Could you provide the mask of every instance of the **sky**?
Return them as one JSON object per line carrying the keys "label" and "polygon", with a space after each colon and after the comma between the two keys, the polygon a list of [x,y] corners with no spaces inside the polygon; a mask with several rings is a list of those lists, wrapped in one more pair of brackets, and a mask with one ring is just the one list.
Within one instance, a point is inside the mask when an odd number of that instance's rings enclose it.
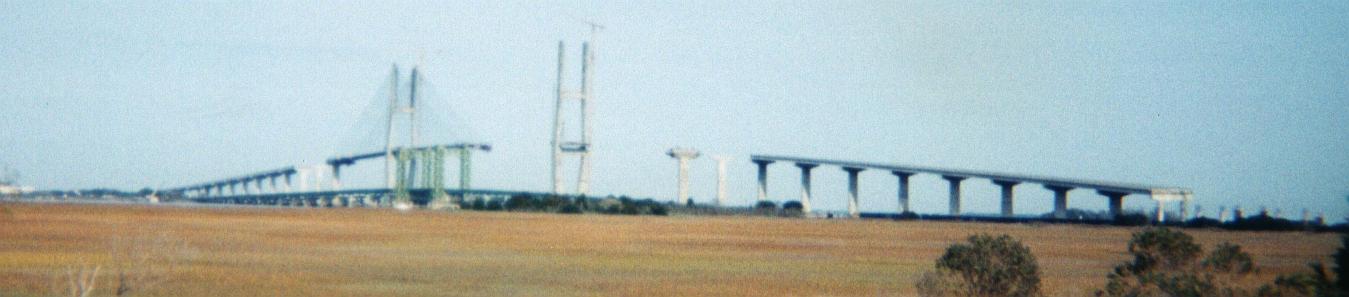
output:
{"label": "sky", "polygon": [[[595,42],[593,193],[674,200],[676,163],[663,153],[675,146],[696,148],[705,154],[691,164],[693,199],[708,203],[715,194],[715,155],[729,156],[729,202],[746,206],[755,199],[753,153],[995,171],[1191,188],[1202,213],[1213,217],[1219,208],[1268,209],[1296,219],[1304,209],[1336,223],[1349,214],[1349,1],[1252,2],[1117,2],[795,1],[429,2],[359,1],[159,2],[3,1],[0,12],[0,164],[21,172],[20,183],[42,189],[175,187],[288,166],[318,164],[331,156],[381,150],[390,69],[418,66],[423,77],[425,142],[473,141],[493,144],[493,151],[473,156],[475,188],[550,191],[550,154],[559,40],[566,44],[570,78],[579,78],[580,42]],[[813,203],[818,210],[846,209],[846,173],[832,166],[814,170]],[[894,211],[896,182],[888,172],[866,171],[861,174],[862,211]],[[920,213],[946,212],[946,183],[934,175],[914,176],[911,206]],[[998,188],[986,180],[968,180],[963,185],[965,212],[997,213]],[[799,171],[778,163],[769,170],[769,196],[778,201],[799,198]],[[1052,209],[1052,193],[1035,184],[1017,187],[1017,213],[1043,213]],[[346,187],[380,186],[383,164],[362,164],[344,174]],[[1085,189],[1072,192],[1069,207],[1103,211],[1107,199]],[[1144,211],[1154,207],[1144,195],[1126,197],[1126,209]],[[593,35],[587,21],[605,26]]]}

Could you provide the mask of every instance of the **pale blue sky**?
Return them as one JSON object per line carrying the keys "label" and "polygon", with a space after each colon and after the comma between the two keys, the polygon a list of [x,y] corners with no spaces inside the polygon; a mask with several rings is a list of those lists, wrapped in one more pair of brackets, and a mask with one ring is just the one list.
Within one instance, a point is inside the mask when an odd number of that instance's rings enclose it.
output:
{"label": "pale blue sky", "polygon": [[[538,2],[445,3],[439,2],[104,2],[0,1],[0,140],[0,161],[24,173],[22,182],[42,188],[171,187],[284,166],[316,163],[334,155],[380,148],[376,116],[392,63],[422,65],[437,107],[440,138],[491,142],[497,149],[475,159],[475,184],[481,187],[542,191],[549,190],[549,149],[557,40],[568,40],[572,66],[579,62],[579,41],[588,37],[582,18],[605,24],[597,49],[594,192],[673,199],[675,163],[662,153],[676,144],[737,158],[730,168],[732,202],[747,204],[753,199],[754,168],[748,154],[780,154],[962,168],[1191,187],[1210,216],[1220,206],[1268,207],[1296,217],[1304,207],[1339,221],[1349,209],[1349,2],[1047,2],[1016,4],[985,2]],[[827,166],[815,171],[816,206],[825,209],[844,209],[845,173]],[[894,179],[886,173],[862,173],[863,210],[894,210]],[[945,183],[932,175],[914,178],[913,207],[922,212],[945,212]],[[966,181],[966,211],[997,212],[997,188],[983,179]],[[770,172],[770,195],[781,200],[798,196],[797,169],[779,163]],[[706,158],[693,162],[693,196],[704,202],[714,195],[714,162]],[[1035,185],[1018,187],[1018,213],[1048,212],[1051,193]],[[1069,206],[1104,210],[1106,199],[1088,191],[1075,191]],[[377,184],[380,164],[350,172],[349,185]],[[1130,196],[1127,208],[1151,207],[1142,196]]]}

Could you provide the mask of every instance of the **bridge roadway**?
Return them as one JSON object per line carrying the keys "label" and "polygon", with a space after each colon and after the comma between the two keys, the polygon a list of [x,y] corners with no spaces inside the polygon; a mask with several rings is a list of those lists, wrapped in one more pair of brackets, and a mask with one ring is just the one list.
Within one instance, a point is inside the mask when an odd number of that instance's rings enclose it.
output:
{"label": "bridge roadway", "polygon": [[[390,189],[353,189],[347,190],[303,192],[256,194],[249,194],[226,196],[194,197],[185,198],[190,201],[202,203],[264,205],[306,207],[392,207],[395,197],[395,191]],[[486,198],[495,197],[507,198],[518,195],[548,195],[544,193],[480,189],[443,189],[447,196]],[[422,188],[408,190],[415,204],[428,205],[432,203],[430,196],[431,189]]]}
{"label": "bridge roadway", "polygon": [[910,212],[909,203],[909,176],[922,173],[938,175],[949,182],[949,211],[951,216],[961,216],[961,198],[960,188],[961,182],[970,178],[985,178],[1002,188],[1001,215],[1008,218],[1013,217],[1014,187],[1022,183],[1040,184],[1055,193],[1053,216],[1057,219],[1066,219],[1068,192],[1075,189],[1091,189],[1108,198],[1110,214],[1121,215],[1123,198],[1131,194],[1146,194],[1157,202],[1157,217],[1160,222],[1163,218],[1165,202],[1181,201],[1182,217],[1193,192],[1185,188],[1051,177],[1032,175],[931,167],[797,157],[768,155],[752,155],[750,160],[758,166],[758,200],[767,200],[767,166],[776,162],[790,162],[800,169],[802,189],[800,201],[806,214],[811,211],[810,174],[812,169],[821,165],[832,165],[841,167],[848,175],[849,202],[848,207],[849,214],[855,217],[859,216],[858,205],[858,175],[861,171],[872,169],[889,171],[899,179],[898,197],[900,213]]}
{"label": "bridge roadway", "polygon": [[[278,193],[288,193],[293,191],[306,192],[323,188],[324,173],[331,173],[330,188],[341,189],[341,167],[353,165],[358,161],[383,157],[387,154],[397,155],[406,152],[415,152],[437,150],[458,150],[467,151],[471,150],[490,151],[492,147],[488,144],[464,143],[436,145],[406,148],[392,148],[390,152],[381,151],[330,158],[325,161],[326,166],[291,166],[199,184],[162,190],[160,192],[180,194],[193,197],[222,197],[248,195],[267,192]],[[468,157],[466,153],[461,156],[460,180],[461,186],[466,187],[468,176]],[[298,176],[299,182],[298,189],[292,189],[293,176]]]}

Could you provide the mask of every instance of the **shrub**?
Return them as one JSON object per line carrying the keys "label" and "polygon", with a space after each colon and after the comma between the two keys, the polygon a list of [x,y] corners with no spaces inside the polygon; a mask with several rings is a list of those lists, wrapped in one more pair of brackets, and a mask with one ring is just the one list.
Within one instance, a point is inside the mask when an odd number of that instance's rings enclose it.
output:
{"label": "shrub", "polygon": [[667,216],[669,215],[667,206],[656,204],[651,207],[651,213],[652,215],[663,216]]}
{"label": "shrub", "polygon": [[925,296],[977,296],[981,297],[1004,296],[1040,296],[1040,275],[1035,257],[1025,245],[1007,235],[995,237],[988,235],[977,235],[969,237],[968,244],[955,244],[950,246],[936,262],[936,272],[926,275],[918,283],[918,291]]}
{"label": "shrub", "polygon": [[1199,258],[1203,249],[1187,234],[1166,227],[1147,229],[1134,234],[1128,246],[1129,253],[1133,255],[1133,260],[1119,265],[1107,277],[1107,283],[1104,289],[1097,291],[1097,296],[1247,296],[1251,293],[1240,286],[1242,278],[1254,270],[1254,261],[1250,255],[1240,250],[1239,246],[1227,243],[1221,244],[1201,262]]}
{"label": "shrub", "polygon": [[1345,275],[1347,267],[1346,258],[1349,258],[1349,234],[1342,234],[1342,245],[1333,256],[1337,262],[1333,270],[1336,274],[1336,279],[1332,280],[1323,265],[1318,262],[1310,263],[1311,273],[1298,273],[1286,275],[1280,275],[1273,283],[1260,288],[1259,296],[1263,297],[1284,296],[1299,296],[1336,297],[1349,296],[1349,276]]}
{"label": "shrub", "polygon": [[1244,274],[1254,271],[1254,263],[1252,257],[1248,254],[1242,251],[1238,245],[1227,243],[1223,243],[1218,245],[1214,251],[1201,263],[1206,269],[1218,272]]}
{"label": "shrub", "polygon": [[1180,269],[1196,260],[1202,251],[1201,247],[1193,242],[1193,238],[1188,234],[1168,228],[1155,228],[1134,234],[1127,249],[1134,257],[1134,261],[1130,265],[1130,271],[1140,272],[1158,269]]}

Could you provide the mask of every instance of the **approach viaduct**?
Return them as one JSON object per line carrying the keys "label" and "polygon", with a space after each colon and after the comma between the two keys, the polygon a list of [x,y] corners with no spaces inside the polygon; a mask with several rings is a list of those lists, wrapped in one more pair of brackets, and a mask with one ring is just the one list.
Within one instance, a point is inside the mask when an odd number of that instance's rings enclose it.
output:
{"label": "approach viaduct", "polygon": [[889,171],[898,178],[898,212],[903,213],[909,212],[909,177],[918,174],[932,174],[940,176],[949,183],[949,213],[953,216],[961,216],[961,182],[971,178],[987,179],[1001,188],[1001,216],[1013,217],[1014,187],[1023,183],[1040,184],[1055,194],[1053,216],[1058,219],[1066,219],[1068,195],[1073,189],[1090,189],[1108,198],[1111,215],[1121,215],[1123,198],[1132,194],[1148,195],[1158,203],[1158,220],[1162,219],[1164,202],[1180,201],[1183,205],[1187,205],[1192,196],[1191,190],[1184,188],[1086,180],[969,170],[878,163],[766,155],[752,155],[750,160],[758,166],[758,188],[757,199],[761,201],[767,200],[767,169],[769,165],[779,161],[792,163],[801,170],[801,204],[805,213],[811,213],[811,170],[822,165],[838,166],[848,174],[848,213],[855,218],[860,214],[858,208],[858,173],[869,169]]}

